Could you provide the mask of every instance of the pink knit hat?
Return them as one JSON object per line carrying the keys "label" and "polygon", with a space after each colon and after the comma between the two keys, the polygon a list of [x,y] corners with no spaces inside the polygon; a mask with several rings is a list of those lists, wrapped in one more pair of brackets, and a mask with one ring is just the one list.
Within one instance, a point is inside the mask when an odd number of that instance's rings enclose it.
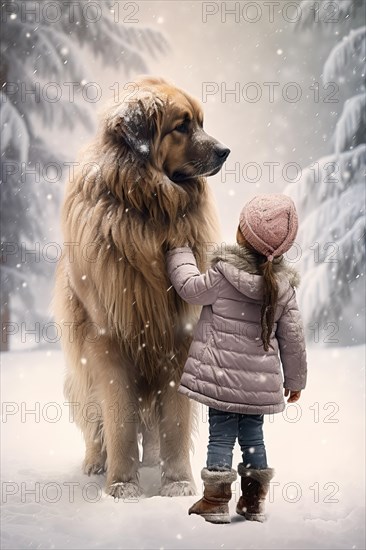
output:
{"label": "pink knit hat", "polygon": [[298,227],[298,218],[295,206],[290,197],[280,194],[262,194],[255,197],[245,205],[240,214],[239,226],[241,232],[250,245],[257,251],[267,257],[269,261],[273,260],[274,256],[279,256],[289,250],[293,243],[297,233]]}

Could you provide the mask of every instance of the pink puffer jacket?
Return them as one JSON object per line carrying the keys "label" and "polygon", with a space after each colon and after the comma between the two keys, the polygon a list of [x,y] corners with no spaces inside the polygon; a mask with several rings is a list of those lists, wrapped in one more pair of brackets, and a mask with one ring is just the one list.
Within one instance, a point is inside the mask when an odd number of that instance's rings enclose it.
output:
{"label": "pink puffer jacket", "polygon": [[220,410],[249,414],[278,413],[286,408],[282,389],[299,390],[305,388],[307,372],[306,354],[302,322],[296,300],[294,287],[299,284],[299,276],[293,268],[287,265],[282,257],[275,259],[273,264],[279,287],[279,298],[275,316],[275,323],[271,336],[271,348],[265,353],[262,342],[260,318],[263,278],[259,273],[258,261],[255,255],[243,246],[235,245],[221,248],[221,254],[213,258],[211,267],[203,275],[199,271],[193,254],[189,246],[168,251],[167,258],[168,273],[175,290],[187,302],[204,306],[194,332],[193,339],[178,391],[197,401]]}

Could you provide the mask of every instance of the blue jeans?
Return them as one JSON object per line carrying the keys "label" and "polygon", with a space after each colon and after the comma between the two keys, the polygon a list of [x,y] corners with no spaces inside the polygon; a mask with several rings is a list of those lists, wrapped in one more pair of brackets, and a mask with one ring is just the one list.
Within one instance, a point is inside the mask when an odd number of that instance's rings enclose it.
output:
{"label": "blue jeans", "polygon": [[210,408],[209,409],[209,438],[207,458],[207,469],[228,469],[232,468],[233,450],[237,438],[242,451],[243,461],[245,467],[261,469],[267,468],[267,463],[266,452],[263,439],[263,415],[251,414],[230,413]]}

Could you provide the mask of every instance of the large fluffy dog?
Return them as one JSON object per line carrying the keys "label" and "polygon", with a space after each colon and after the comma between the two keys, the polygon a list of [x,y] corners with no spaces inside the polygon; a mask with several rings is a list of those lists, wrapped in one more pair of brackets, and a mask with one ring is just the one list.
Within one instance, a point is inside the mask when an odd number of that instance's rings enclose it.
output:
{"label": "large fluffy dog", "polygon": [[139,456],[138,433],[143,435],[144,464],[160,463],[162,468],[162,495],[189,495],[195,492],[189,457],[192,426],[192,413],[188,399],[176,392],[191,339],[192,322],[198,312],[178,297],[167,278],[164,254],[168,248],[190,243],[197,256],[200,267],[204,268],[205,245],[215,240],[216,219],[205,177],[218,172],[229,153],[228,149],[204,132],[202,110],[195,99],[161,79],[146,78],[140,80],[105,111],[96,139],[83,154],[80,169],[68,184],[63,211],[63,229],[66,246],[57,270],[55,302],[56,319],[62,327],[63,345],[68,365],[65,389],[67,398],[73,403],[74,417],[84,434],[86,446],[84,469],[86,474],[107,472],[107,492],[116,497],[137,496],[140,492],[138,477]]}

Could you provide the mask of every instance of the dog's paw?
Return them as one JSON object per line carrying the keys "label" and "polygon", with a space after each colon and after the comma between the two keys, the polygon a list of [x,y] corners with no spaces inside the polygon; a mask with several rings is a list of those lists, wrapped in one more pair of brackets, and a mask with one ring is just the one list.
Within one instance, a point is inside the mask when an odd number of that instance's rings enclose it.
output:
{"label": "dog's paw", "polygon": [[115,499],[131,500],[135,501],[139,499],[142,494],[142,490],[140,486],[136,483],[130,482],[115,482],[107,486],[106,492]]}
{"label": "dog's paw", "polygon": [[105,473],[105,465],[104,463],[96,462],[95,463],[87,461],[84,461],[83,463],[82,470],[83,468],[83,473],[89,476],[94,475],[99,475]]}
{"label": "dog's paw", "polygon": [[196,488],[193,482],[187,481],[177,481],[165,484],[161,487],[160,495],[163,496],[173,497],[182,496],[192,496],[196,495]]}

